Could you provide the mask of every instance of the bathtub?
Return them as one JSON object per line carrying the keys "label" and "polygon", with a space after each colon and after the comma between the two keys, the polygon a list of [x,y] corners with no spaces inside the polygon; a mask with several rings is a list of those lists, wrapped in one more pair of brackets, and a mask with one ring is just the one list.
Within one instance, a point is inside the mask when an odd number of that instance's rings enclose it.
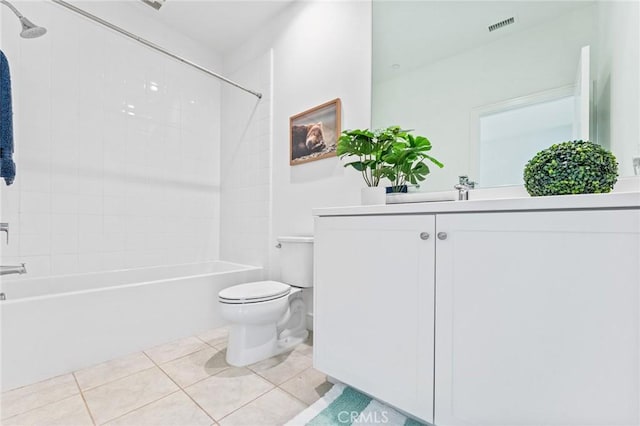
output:
{"label": "bathtub", "polygon": [[262,275],[262,268],[223,262],[203,263],[29,279],[28,275],[10,280],[2,279],[0,291],[5,294],[6,300],[0,301],[1,345],[0,373],[2,390],[7,390],[73,371],[144,349],[223,325],[217,303],[217,294],[221,289],[244,282],[259,280]]}

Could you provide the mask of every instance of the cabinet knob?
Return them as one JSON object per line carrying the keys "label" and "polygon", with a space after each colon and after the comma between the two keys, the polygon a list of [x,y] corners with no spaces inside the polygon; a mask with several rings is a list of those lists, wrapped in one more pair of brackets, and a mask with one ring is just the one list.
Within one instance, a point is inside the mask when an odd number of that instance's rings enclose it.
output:
{"label": "cabinet knob", "polygon": [[430,236],[431,235],[427,232],[421,232],[420,234],[420,238],[423,240],[428,240]]}
{"label": "cabinet knob", "polygon": [[447,238],[447,233],[445,232],[438,232],[437,234],[437,238],[440,240],[446,240]]}

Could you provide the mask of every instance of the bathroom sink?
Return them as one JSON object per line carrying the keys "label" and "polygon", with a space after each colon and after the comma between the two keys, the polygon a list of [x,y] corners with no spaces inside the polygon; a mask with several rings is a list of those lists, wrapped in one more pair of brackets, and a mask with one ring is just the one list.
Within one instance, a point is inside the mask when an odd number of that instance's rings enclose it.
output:
{"label": "bathroom sink", "polygon": [[398,193],[387,194],[386,201],[387,204],[418,203],[427,202],[454,201],[458,199],[458,191],[440,191],[438,192],[420,192]]}

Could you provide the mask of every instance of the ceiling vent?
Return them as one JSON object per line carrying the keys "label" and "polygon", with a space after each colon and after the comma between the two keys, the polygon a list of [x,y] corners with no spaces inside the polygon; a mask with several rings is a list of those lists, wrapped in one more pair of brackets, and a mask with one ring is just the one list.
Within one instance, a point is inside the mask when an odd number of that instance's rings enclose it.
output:
{"label": "ceiling vent", "polygon": [[[509,25],[513,24],[515,21],[514,17],[511,17],[507,19],[496,23],[491,25],[488,28],[490,33],[491,32],[492,32],[499,29]],[[145,1],[147,0],[142,0]]]}
{"label": "ceiling vent", "polygon": [[144,3],[152,7],[157,10],[158,10],[162,7],[166,0],[140,0]]}

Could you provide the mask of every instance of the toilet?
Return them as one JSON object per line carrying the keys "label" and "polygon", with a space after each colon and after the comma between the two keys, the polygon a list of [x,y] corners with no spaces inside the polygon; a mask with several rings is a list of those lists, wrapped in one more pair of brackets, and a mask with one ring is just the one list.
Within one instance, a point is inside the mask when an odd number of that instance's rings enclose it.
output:
{"label": "toilet", "polygon": [[229,334],[226,357],[227,363],[234,366],[245,366],[282,353],[305,341],[308,336],[306,321],[307,307],[302,296],[302,289],[313,287],[313,237],[278,237],[278,246],[281,250],[281,281],[260,281],[241,284],[226,288],[219,292],[219,302],[222,317],[230,323]]}

